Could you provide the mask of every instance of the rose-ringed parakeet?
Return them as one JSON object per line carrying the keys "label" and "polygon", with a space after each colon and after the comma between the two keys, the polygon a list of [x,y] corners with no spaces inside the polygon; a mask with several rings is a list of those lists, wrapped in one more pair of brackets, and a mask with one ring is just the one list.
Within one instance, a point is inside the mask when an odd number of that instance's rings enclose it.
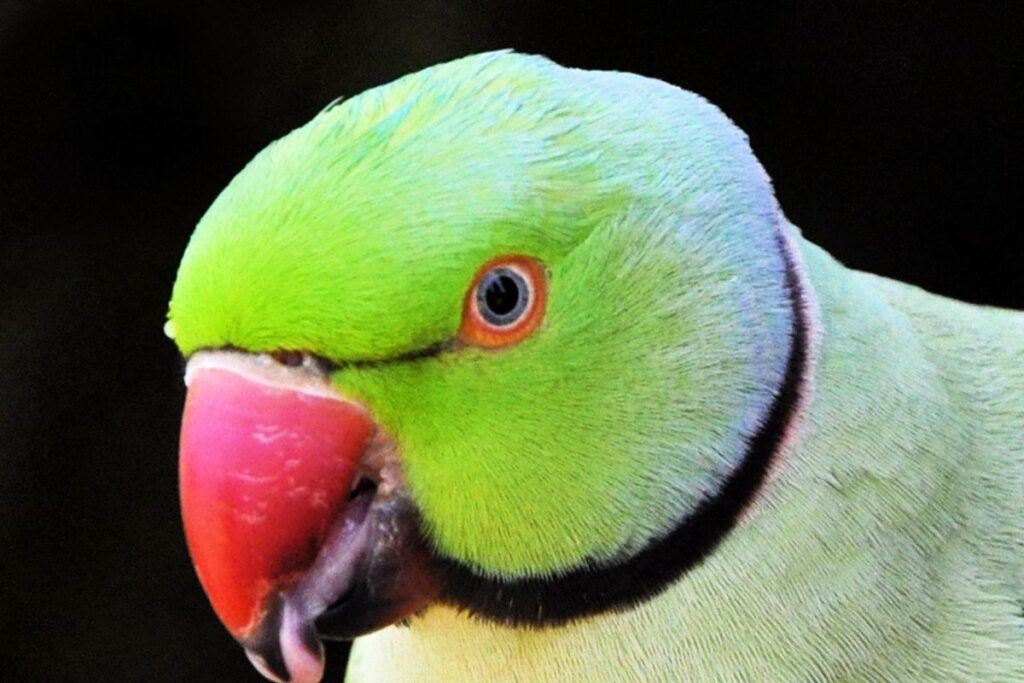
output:
{"label": "rose-ringed parakeet", "polygon": [[843,267],[788,224],[743,133],[701,97],[639,75],[567,69],[536,57],[503,52],[479,55],[431,68],[330,107],[259,154],[227,187],[202,219],[184,254],[170,305],[168,332],[188,359],[180,470],[185,531],[200,579],[218,616],[265,676],[310,683],[323,675],[321,639],[356,638],[348,678],[353,681],[1024,681],[1024,315],[960,303]]}

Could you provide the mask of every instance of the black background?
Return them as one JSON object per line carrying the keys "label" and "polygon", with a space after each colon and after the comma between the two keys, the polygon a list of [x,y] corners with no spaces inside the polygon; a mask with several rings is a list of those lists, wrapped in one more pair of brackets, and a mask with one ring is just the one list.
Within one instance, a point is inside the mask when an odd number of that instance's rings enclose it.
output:
{"label": "black background", "polygon": [[[553,2],[283,3],[276,8],[216,2],[0,2],[0,614],[0,676],[12,681],[257,681],[258,677],[212,615],[193,575],[180,528],[176,487],[176,425],[183,397],[179,358],[160,331],[178,259],[197,219],[230,177],[262,146],[307,120],[329,101],[440,61],[501,46],[542,53],[572,66],[636,71],[675,83],[709,97],[748,132],[791,220],[845,263],[969,301],[1024,308],[1020,245],[1021,23],[1005,3],[965,3],[954,9],[926,3],[856,4],[857,10],[779,3],[753,10],[744,3],[714,3],[715,9],[605,11]],[[345,649],[332,647],[327,678],[340,679]]]}

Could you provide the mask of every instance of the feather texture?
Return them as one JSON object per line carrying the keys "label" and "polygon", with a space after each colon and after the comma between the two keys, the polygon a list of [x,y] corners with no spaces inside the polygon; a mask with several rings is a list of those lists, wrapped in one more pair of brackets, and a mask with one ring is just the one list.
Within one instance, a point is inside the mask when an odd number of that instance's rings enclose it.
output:
{"label": "feather texture", "polygon": [[[787,222],[745,137],[721,112],[696,95],[638,75],[565,69],[543,59],[502,52],[480,55],[425,70],[331,107],[257,156],[214,203],[189,244],[170,306],[170,324],[182,352],[229,346],[256,352],[292,349],[314,352],[338,364],[332,379],[341,392],[364,403],[399,445],[404,472],[433,550],[499,591],[516,581],[542,581],[616,566],[628,580],[631,562],[724,492],[766,429],[775,429],[769,472],[750,481],[749,500],[701,556],[640,597],[554,625],[523,624],[511,604],[498,616],[456,600],[357,641],[349,674],[353,681],[650,681],[995,681],[1024,680],[1024,315],[952,302],[899,283],[849,270],[809,243]],[[526,254],[544,263],[550,278],[548,311],[540,328],[522,343],[501,351],[454,346],[466,289],[479,265],[502,254]],[[801,363],[795,400],[783,395],[796,349]],[[409,353],[439,345],[445,351],[409,360]]]}

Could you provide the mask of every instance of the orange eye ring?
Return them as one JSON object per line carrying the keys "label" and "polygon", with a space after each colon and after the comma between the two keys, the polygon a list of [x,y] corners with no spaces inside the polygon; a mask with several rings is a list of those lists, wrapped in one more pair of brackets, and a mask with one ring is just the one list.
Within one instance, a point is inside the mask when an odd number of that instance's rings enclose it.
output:
{"label": "orange eye ring", "polygon": [[520,342],[532,333],[542,321],[546,309],[548,285],[546,271],[542,264],[530,257],[515,255],[499,257],[488,262],[478,270],[466,295],[459,338],[464,343],[487,348],[500,348]]}

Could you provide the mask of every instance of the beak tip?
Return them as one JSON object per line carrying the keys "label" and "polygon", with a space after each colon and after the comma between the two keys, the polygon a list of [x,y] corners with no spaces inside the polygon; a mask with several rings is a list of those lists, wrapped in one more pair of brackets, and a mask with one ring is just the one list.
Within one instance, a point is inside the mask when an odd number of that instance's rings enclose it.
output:
{"label": "beak tip", "polygon": [[246,655],[250,662],[259,673],[266,678],[277,683],[288,683],[289,679],[281,677],[275,670],[271,668],[267,661],[258,653],[247,648],[245,651]]}
{"label": "beak tip", "polygon": [[307,619],[283,596],[278,596],[260,624],[256,632],[241,641],[249,660],[263,676],[278,683],[320,683],[324,672],[324,648],[313,623]]}
{"label": "beak tip", "polygon": [[279,672],[270,666],[266,660],[258,653],[249,649],[245,650],[247,657],[257,671],[266,678],[277,683],[318,683],[322,680],[324,669],[322,645],[319,645],[319,653],[297,652],[284,655],[286,662],[287,671]]}
{"label": "beak tip", "polygon": [[286,603],[281,633],[280,645],[285,663],[289,673],[291,683],[319,683],[323,677],[324,667],[324,650],[323,645],[311,621],[302,618],[292,605]]}

